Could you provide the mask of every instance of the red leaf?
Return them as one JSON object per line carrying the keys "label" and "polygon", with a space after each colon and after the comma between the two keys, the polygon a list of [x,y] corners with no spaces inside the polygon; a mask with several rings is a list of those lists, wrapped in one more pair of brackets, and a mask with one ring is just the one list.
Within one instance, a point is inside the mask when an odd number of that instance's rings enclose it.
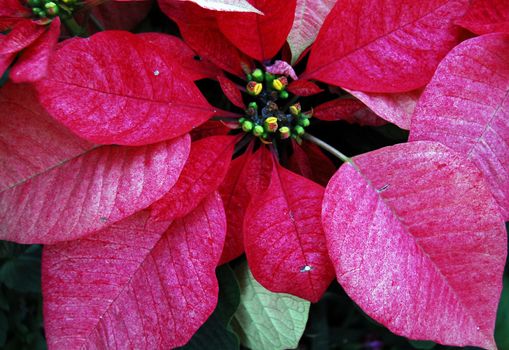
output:
{"label": "red leaf", "polygon": [[246,254],[251,271],[258,282],[271,291],[289,293],[314,302],[319,300],[332,280],[334,273],[326,250],[324,233],[321,228],[320,212],[324,188],[277,165],[273,169],[271,180],[268,188],[263,194],[253,199],[246,212],[244,223],[244,241]]}
{"label": "red leaf", "polygon": [[383,0],[339,0],[326,19],[311,51],[304,79],[316,79],[334,85],[350,89],[374,92],[404,92],[423,86],[429,81],[437,65],[445,55],[458,41],[460,32],[453,22],[467,10],[468,0],[425,0],[417,2],[410,0],[387,2]]}
{"label": "red leaf", "polygon": [[504,223],[480,172],[462,157],[440,144],[431,142],[412,142],[381,149],[354,158],[360,172],[349,164],[342,166],[328,184],[324,197],[322,215],[329,253],[335,267],[338,280],[348,294],[365,312],[397,334],[413,339],[423,339],[456,346],[472,345],[496,350],[493,336],[498,300],[500,296],[507,244]]}
{"label": "red leaf", "polygon": [[456,23],[479,35],[497,32],[502,32],[509,33],[509,7],[506,0],[473,0],[471,5],[465,16],[458,20]]}
{"label": "red leaf", "polygon": [[241,255],[244,250],[244,243],[243,228],[245,212],[253,196],[256,197],[264,193],[270,182],[273,163],[270,152],[264,147],[260,147],[253,155],[251,152],[251,145],[246,152],[240,157],[233,160],[224,180],[219,189],[223,199],[227,220],[227,232],[223,252],[220,263],[223,264]]}
{"label": "red leaf", "polygon": [[241,56],[239,52],[224,36],[219,29],[214,13],[203,9],[193,3],[168,0],[159,0],[159,4],[163,12],[170,18],[176,22],[186,43],[198,53],[208,59],[220,68],[238,76],[245,77],[241,67]]}
{"label": "red leaf", "polygon": [[292,53],[292,63],[296,62],[304,51],[313,43],[322,25],[325,18],[337,1],[338,0],[297,0],[296,4],[295,19],[287,40]]}
{"label": "red leaf", "polygon": [[[137,0],[135,1],[100,1],[98,5],[92,6],[91,13],[100,24],[107,30],[133,30],[148,14],[152,5],[152,0]],[[88,23],[87,27],[95,32],[102,30],[93,23],[90,16],[87,16]]]}
{"label": "red leaf", "polygon": [[434,140],[442,143],[461,153],[474,162],[486,177],[493,193],[503,211],[505,219],[509,219],[509,62],[506,57],[509,52],[509,34],[493,34],[465,41],[456,48],[444,59],[420,100],[414,115],[410,136],[410,140]]}
{"label": "red leaf", "polygon": [[245,212],[251,197],[246,184],[247,177],[246,173],[250,158],[250,153],[246,153],[232,161],[222,184],[219,189],[223,201],[227,222],[227,228],[226,237],[220,264],[228,262],[236,258],[242,254],[244,250],[243,239],[243,224]]}
{"label": "red leaf", "polygon": [[186,217],[176,221],[166,230],[168,222],[153,222],[148,219],[148,214],[143,212],[129,218],[86,239],[49,246],[44,248],[42,272],[45,324],[45,331],[49,347],[57,349],[100,348],[167,349],[184,345],[212,313],[217,302],[218,287],[215,272],[224,239],[225,221],[220,197],[216,194],[211,196]]}
{"label": "red leaf", "polygon": [[178,66],[186,69],[186,75],[193,80],[198,80],[206,78],[215,79],[217,75],[222,71],[206,59],[196,59],[197,54],[183,41],[176,37],[171,35],[163,35],[159,33],[142,33],[137,35],[151,44],[156,46],[167,55],[172,57],[172,61],[178,65]]}
{"label": "red leaf", "polygon": [[215,15],[222,33],[238,48],[243,52],[251,57],[260,61],[271,59],[281,48],[285,42],[293,23],[296,4],[296,0],[250,0],[249,2],[263,13],[263,15],[252,13],[236,13],[220,12]]}
{"label": "red leaf", "polygon": [[224,122],[220,121],[210,120],[196,128],[190,133],[191,135],[192,141],[196,141],[210,136],[222,135],[226,135],[230,130],[230,128],[226,126]]}
{"label": "red leaf", "polygon": [[304,141],[302,147],[295,142],[292,143],[293,149],[293,153],[289,160],[288,168],[294,172],[299,174],[306,178],[310,179],[323,186],[327,184],[329,180],[336,170],[336,168],[331,160],[323,154],[319,147],[312,143]]}
{"label": "red leaf", "polygon": [[9,75],[12,81],[19,83],[22,82],[34,82],[46,76],[47,74],[50,57],[57,43],[60,33],[60,20],[57,16],[48,27],[28,48],[24,50],[22,54],[11,71]]}
{"label": "red leaf", "polygon": [[297,81],[292,81],[289,85],[287,89],[290,92],[298,96],[310,96],[316,94],[317,94],[323,91],[319,86],[312,82],[307,80],[295,80]]}
{"label": "red leaf", "polygon": [[75,239],[92,233],[143,209],[164,195],[176,181],[188,155],[189,145],[189,138],[187,135],[177,139],[148,146],[134,148],[113,146],[104,146],[63,161],[19,181],[15,184],[0,192],[0,235],[1,239],[24,243],[42,243],[46,244]]}
{"label": "red leaf", "polygon": [[0,90],[0,102],[2,109],[0,116],[0,161],[0,191],[6,190],[34,176],[80,155],[94,147],[93,145],[77,137],[52,119],[37,102],[35,90],[29,85],[7,83]]}
{"label": "red leaf", "polygon": [[335,121],[342,120],[349,123],[354,124],[373,126],[378,126],[386,124],[385,120],[380,118],[366,107],[361,101],[355,99],[341,98],[329,101],[318,106],[313,111],[313,116],[321,120],[330,121]]}
{"label": "red leaf", "polygon": [[24,20],[16,22],[16,24],[8,34],[0,34],[0,74],[3,74],[12,62],[18,53],[26,47],[33,43],[44,31],[44,27],[37,24],[30,20]]}
{"label": "red leaf", "polygon": [[385,120],[394,124],[403,129],[408,130],[410,129],[411,118],[418,100],[422,92],[422,88],[408,92],[400,93],[366,93],[359,91],[347,91],[360,100],[379,116]]}
{"label": "red leaf", "polygon": [[263,193],[269,185],[272,175],[273,162],[271,153],[267,149],[266,147],[260,147],[254,154],[250,156],[249,162],[246,171],[246,187],[251,196],[257,196]]}
{"label": "red leaf", "polygon": [[159,200],[153,204],[151,208],[154,216],[161,220],[171,220],[182,217],[192,210],[206,197],[218,188],[227,172],[231,159],[235,142],[237,138],[230,136],[212,136],[192,143],[190,155],[175,186]]}
{"label": "red leaf", "polygon": [[219,75],[216,77],[220,85],[222,90],[226,97],[236,106],[242,109],[246,109],[244,102],[243,102],[241,93],[238,87],[230,80],[223,75]]}
{"label": "red leaf", "polygon": [[185,70],[172,62],[172,57],[133,34],[117,31],[105,31],[86,39],[74,39],[54,53],[50,69],[51,75],[37,84],[41,102],[51,115],[82,137],[93,142],[107,144],[140,145],[170,139],[186,133],[194,127],[206,121],[215,111],[207,102],[191,79],[185,76]]}

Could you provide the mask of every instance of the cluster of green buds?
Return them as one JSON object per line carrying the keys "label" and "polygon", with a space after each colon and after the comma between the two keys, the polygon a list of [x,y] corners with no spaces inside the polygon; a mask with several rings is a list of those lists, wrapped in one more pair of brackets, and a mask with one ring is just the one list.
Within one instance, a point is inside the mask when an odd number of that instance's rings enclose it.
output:
{"label": "cluster of green buds", "polygon": [[76,0],[28,0],[28,5],[32,10],[33,14],[39,18],[44,18],[51,19],[57,16],[64,14],[70,15],[73,11],[76,4]]}
{"label": "cluster of green buds", "polygon": [[264,72],[260,69],[256,69],[251,73],[247,74],[247,78],[248,82],[246,89],[249,94],[253,96],[258,96],[262,94],[270,95],[273,100],[279,98],[283,99],[287,99],[289,95],[286,89],[288,83],[288,79],[284,76],[277,76],[272,74],[268,72]]}
{"label": "cluster of green buds", "polygon": [[300,137],[305,133],[305,129],[310,123],[309,118],[312,116],[308,113],[303,113],[299,103],[290,106],[288,114],[283,113],[274,102],[270,101],[260,109],[256,102],[250,102],[245,112],[245,116],[239,119],[240,126],[244,132],[251,133],[265,143],[272,143],[276,140],[283,140],[291,138],[295,139],[300,143]]}

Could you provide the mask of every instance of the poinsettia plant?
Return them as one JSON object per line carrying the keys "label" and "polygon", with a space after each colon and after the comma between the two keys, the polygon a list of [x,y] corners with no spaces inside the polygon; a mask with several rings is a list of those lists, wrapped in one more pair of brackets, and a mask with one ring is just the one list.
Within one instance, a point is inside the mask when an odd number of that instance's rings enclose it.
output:
{"label": "poinsettia plant", "polygon": [[[105,4],[67,0],[7,0],[0,9],[0,67],[9,81],[0,88],[1,118],[0,239],[27,244],[43,244],[42,283],[45,334],[50,349],[204,347],[222,336],[216,347],[239,347],[237,335],[243,345],[255,349],[296,348],[305,326],[311,303],[320,302],[334,279],[367,315],[401,337],[450,345],[496,349],[494,330],[507,251],[507,235],[504,224],[509,217],[509,8],[498,0],[436,0],[388,2],[380,0],[248,0],[159,0],[147,18],[148,2],[113,1]],[[340,140],[336,131],[349,123],[376,129],[410,130],[387,147],[370,147],[365,139]],[[216,322],[224,332],[207,334],[207,325]],[[354,151],[340,146],[354,143]]]}

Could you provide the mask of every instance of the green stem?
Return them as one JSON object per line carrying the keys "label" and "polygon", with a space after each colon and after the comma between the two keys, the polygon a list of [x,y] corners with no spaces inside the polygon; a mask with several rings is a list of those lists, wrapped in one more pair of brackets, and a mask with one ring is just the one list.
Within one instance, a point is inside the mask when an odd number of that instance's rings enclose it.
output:
{"label": "green stem", "polygon": [[314,143],[315,144],[321,148],[327,151],[342,161],[346,163],[350,163],[352,165],[357,169],[357,167],[351,158],[348,157],[341,152],[325,142],[312,135],[308,133],[305,133],[302,137],[302,138]]}
{"label": "green stem", "polygon": [[71,16],[62,16],[61,19],[62,21],[69,30],[73,35],[74,36],[86,37],[88,34],[86,30],[77,23],[75,19]]}

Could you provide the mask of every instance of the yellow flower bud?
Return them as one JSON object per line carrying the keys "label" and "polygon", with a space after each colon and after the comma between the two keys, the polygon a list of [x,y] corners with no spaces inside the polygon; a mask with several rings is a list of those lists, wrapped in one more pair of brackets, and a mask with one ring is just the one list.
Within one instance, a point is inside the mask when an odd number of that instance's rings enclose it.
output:
{"label": "yellow flower bud", "polygon": [[262,92],[263,86],[261,83],[258,83],[254,81],[250,81],[247,85],[247,91],[252,95],[256,96],[260,94]]}
{"label": "yellow flower bud", "polygon": [[276,117],[270,117],[265,120],[265,129],[269,132],[274,132],[277,130],[278,126],[278,121]]}

